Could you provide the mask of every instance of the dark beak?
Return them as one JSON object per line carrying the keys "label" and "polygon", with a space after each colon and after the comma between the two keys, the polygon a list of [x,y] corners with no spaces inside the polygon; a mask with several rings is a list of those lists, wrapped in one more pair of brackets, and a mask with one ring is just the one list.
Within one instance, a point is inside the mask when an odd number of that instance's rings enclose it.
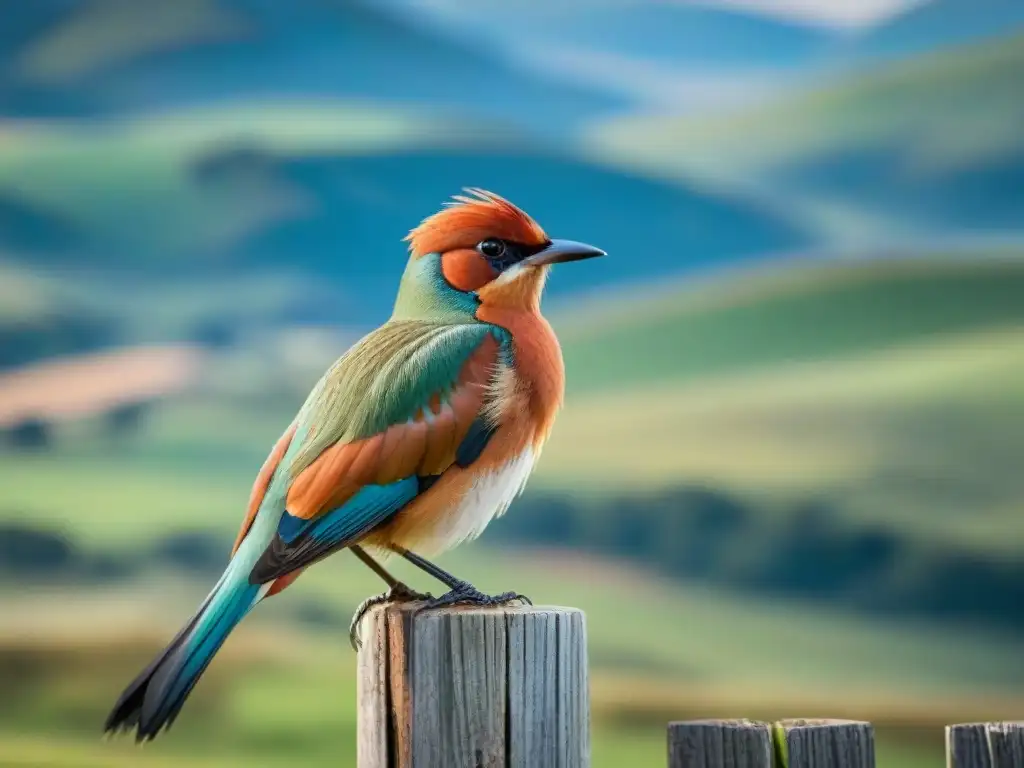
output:
{"label": "dark beak", "polygon": [[549,245],[537,253],[524,259],[521,263],[526,266],[538,266],[575,261],[597,257],[605,256],[606,252],[598,248],[583,243],[567,240],[552,240]]}

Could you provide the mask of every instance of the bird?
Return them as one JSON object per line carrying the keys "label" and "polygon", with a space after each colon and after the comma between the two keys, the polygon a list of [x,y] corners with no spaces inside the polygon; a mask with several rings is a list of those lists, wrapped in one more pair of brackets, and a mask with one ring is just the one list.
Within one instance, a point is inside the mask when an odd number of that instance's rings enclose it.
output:
{"label": "bird", "polygon": [[[493,192],[470,186],[408,232],[408,258],[389,320],[354,343],[324,374],[270,452],[254,482],[246,512],[224,572],[195,613],[163,651],[126,687],[104,723],[107,734],[134,730],[137,743],[151,740],[173,724],[191,691],[231,631],[260,602],[285,590],[307,567],[345,548],[382,578],[388,589],[364,601],[353,618],[349,636],[356,647],[359,620],[368,608],[379,603],[417,601],[421,611],[454,604],[499,605],[529,598],[511,591],[489,596],[426,559],[475,538],[520,495],[541,453],[563,401],[565,377],[560,343],[540,308],[542,293],[552,265],[604,256],[606,251],[577,241],[550,239],[538,223],[520,208]],[[416,591],[392,576],[381,563],[394,555],[407,560],[449,588],[439,597]]]}

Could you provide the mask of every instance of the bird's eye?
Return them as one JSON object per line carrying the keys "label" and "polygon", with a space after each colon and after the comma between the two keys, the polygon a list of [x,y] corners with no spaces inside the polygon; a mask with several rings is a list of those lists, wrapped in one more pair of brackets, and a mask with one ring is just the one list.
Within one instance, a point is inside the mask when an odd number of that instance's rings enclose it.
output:
{"label": "bird's eye", "polygon": [[499,258],[505,253],[506,247],[505,243],[498,239],[490,238],[481,242],[478,246],[479,251],[485,256],[491,259],[495,259]]}

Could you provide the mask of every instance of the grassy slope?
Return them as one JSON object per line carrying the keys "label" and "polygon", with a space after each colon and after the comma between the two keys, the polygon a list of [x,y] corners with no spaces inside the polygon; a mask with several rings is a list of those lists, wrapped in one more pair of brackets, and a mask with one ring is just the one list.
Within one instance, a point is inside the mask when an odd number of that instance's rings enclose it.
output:
{"label": "grassy slope", "polygon": [[[36,272],[55,271],[71,293],[123,321],[118,325],[150,339],[190,333],[192,326],[213,321],[233,327],[282,319],[355,323],[377,320],[391,298],[404,260],[400,239],[418,220],[467,183],[496,189],[535,213],[553,232],[582,232],[613,253],[634,249],[639,228],[653,241],[675,239],[680,218],[688,220],[689,250],[654,250],[643,261],[611,260],[552,281],[551,292],[565,292],[570,286],[607,285],[632,275],[652,276],[804,245],[806,234],[744,200],[652,180],[553,151],[504,129],[462,121],[457,124],[414,111],[355,103],[274,101],[178,111],[123,121],[46,124],[0,123],[0,219],[0,259]],[[49,243],[46,233],[58,230],[68,233],[60,244]]]}
{"label": "grassy slope", "polygon": [[[975,167],[994,168],[1006,159],[1019,163],[1021,148],[1018,126],[1024,117],[1020,99],[1014,97],[1024,66],[1024,49],[1018,36],[950,52],[930,55],[859,74],[753,108],[711,117],[628,116],[596,127],[588,137],[593,150],[654,174],[701,179],[775,200],[782,189],[787,209],[829,238],[851,242],[885,233],[891,236],[913,231],[928,210],[902,208],[880,198],[887,188],[922,197]],[[857,176],[857,166],[870,169],[868,176]],[[875,184],[873,196],[865,185]]]}
{"label": "grassy slope", "polygon": [[125,114],[233,98],[287,95],[358,97],[434,104],[506,120],[532,121],[534,126],[554,128],[581,117],[604,112],[620,103],[599,90],[575,88],[517,71],[484,47],[464,44],[411,23],[407,17],[370,2],[324,3],[298,0],[286,8],[237,0],[184,0],[146,13],[132,3],[86,0],[72,4],[35,4],[12,13],[0,56],[10,73],[2,85],[5,101],[21,114],[67,116]]}
{"label": "grassy slope", "polygon": [[556,325],[562,340],[573,393],[665,382],[680,383],[703,378],[734,376],[794,363],[831,360],[924,341],[949,334],[1024,323],[1024,264],[1011,258],[945,259],[939,253],[930,259],[792,264],[691,285],[659,286],[650,296],[647,287],[566,313]]}
{"label": "grassy slope", "polygon": [[781,508],[810,499],[824,500],[852,522],[893,527],[930,540],[1013,554],[1023,532],[1020,512],[1024,489],[1016,464],[1024,431],[1024,309],[1020,303],[1024,266],[1008,260],[973,263],[878,263],[797,270],[779,275],[687,290],[635,303],[579,311],[562,323],[570,385],[567,406],[541,464],[538,482],[579,492],[629,488],[642,492],[683,483],[699,483],[754,495],[760,505],[774,497]]}
{"label": "grassy slope", "polygon": [[[455,127],[402,109],[342,102],[326,103],[286,102],[185,109],[166,115],[109,123],[83,124],[66,128],[14,124],[0,127],[0,188],[70,221],[108,247],[123,250],[135,248],[150,258],[165,256],[207,258],[265,222],[302,211],[303,199],[269,179],[252,178],[241,188],[196,184],[192,168],[208,153],[231,147],[247,148],[255,146],[268,153],[358,152],[411,146],[442,141]],[[127,215],[134,225],[123,226]]]}
{"label": "grassy slope", "polygon": [[[642,137],[633,150],[654,154],[668,145],[679,151],[661,159],[668,164],[679,162],[684,168],[703,159],[711,165],[760,170],[788,163],[801,156],[840,149],[852,142],[864,143],[906,138],[927,122],[932,128],[912,150],[923,159],[949,162],[974,159],[979,152],[998,153],[1019,145],[1011,126],[1020,121],[1021,104],[1010,97],[1024,62],[1019,36],[992,43],[923,57],[894,66],[873,70],[740,113],[698,118],[625,117],[609,123],[595,135],[606,138],[612,146],[625,148],[625,141]],[[952,108],[981,98],[973,111]]]}
{"label": "grassy slope", "polygon": [[30,234],[20,250],[16,233],[9,254],[0,253],[0,331],[23,332],[25,328],[44,326],[54,314],[110,320],[120,335],[118,341],[180,339],[209,321],[235,328],[318,314],[317,307],[345,306],[347,297],[341,287],[279,262],[242,269],[225,261],[235,245],[276,222],[302,217],[317,205],[302,190],[270,173],[255,171],[215,183],[198,179],[196,169],[205,159],[251,149],[266,156],[397,151],[420,145],[443,146],[462,135],[456,126],[409,109],[350,102],[277,101],[179,110],[170,114],[119,121],[55,125],[10,121],[0,124],[0,194],[24,202],[74,233],[70,247],[32,252]]}

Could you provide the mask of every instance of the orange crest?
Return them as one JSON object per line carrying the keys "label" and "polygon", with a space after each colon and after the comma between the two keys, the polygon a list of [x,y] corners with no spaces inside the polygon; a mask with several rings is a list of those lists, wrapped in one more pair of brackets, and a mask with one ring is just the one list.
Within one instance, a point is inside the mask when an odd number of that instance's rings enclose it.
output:
{"label": "orange crest", "polygon": [[465,188],[466,195],[456,195],[442,210],[423,220],[405,239],[409,241],[412,254],[417,258],[429,253],[444,253],[458,249],[473,248],[484,239],[497,238],[529,245],[540,245],[549,241],[541,227],[526,213],[510,202],[493,193],[477,188]]}

